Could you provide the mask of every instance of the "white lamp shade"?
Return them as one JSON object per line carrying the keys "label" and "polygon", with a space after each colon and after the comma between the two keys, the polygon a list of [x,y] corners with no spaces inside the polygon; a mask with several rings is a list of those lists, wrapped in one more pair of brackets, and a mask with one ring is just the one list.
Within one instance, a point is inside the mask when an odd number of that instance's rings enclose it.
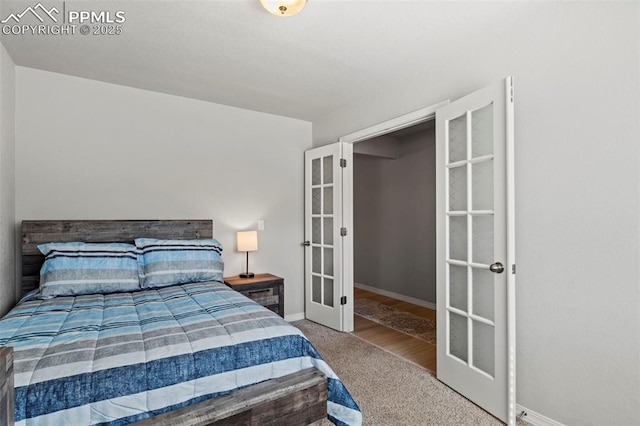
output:
{"label": "white lamp shade", "polygon": [[294,15],[301,11],[305,5],[307,0],[260,0],[264,8],[271,13],[275,15],[285,17]]}
{"label": "white lamp shade", "polygon": [[237,250],[241,252],[258,251],[258,246],[257,231],[242,231],[237,233]]}

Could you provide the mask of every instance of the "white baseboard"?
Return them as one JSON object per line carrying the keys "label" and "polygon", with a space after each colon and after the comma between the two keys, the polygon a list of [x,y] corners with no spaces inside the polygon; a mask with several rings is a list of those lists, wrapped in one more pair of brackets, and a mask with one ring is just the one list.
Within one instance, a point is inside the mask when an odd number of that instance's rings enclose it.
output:
{"label": "white baseboard", "polygon": [[302,320],[306,318],[304,312],[299,313],[286,315],[285,316],[285,320],[289,322],[292,322]]}
{"label": "white baseboard", "polygon": [[529,409],[517,403],[516,408],[516,412],[519,416],[523,411],[527,414],[522,417],[522,420],[534,426],[564,426],[563,424],[545,416]]}
{"label": "white baseboard", "polygon": [[420,306],[434,310],[436,310],[436,304],[431,302],[426,301],[412,297],[400,294],[359,283],[354,283],[354,287],[369,291],[374,293],[379,294],[399,300]]}

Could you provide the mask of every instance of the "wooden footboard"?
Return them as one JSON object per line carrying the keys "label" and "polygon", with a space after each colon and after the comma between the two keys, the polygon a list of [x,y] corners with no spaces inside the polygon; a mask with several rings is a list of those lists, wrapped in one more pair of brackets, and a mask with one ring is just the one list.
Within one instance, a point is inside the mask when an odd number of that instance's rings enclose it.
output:
{"label": "wooden footboard", "polygon": [[0,347],[0,425],[8,425],[10,426],[14,424],[14,416],[15,412],[14,403],[15,402],[14,389],[13,360],[13,348],[9,347]]}
{"label": "wooden footboard", "polygon": [[[223,396],[198,403],[138,422],[133,423],[138,426],[160,426],[261,425],[303,426],[318,423],[327,416],[327,380],[325,374],[314,368],[309,368],[302,371],[243,388]],[[9,347],[0,347],[0,412],[2,416],[0,424],[10,426],[14,424],[14,412],[13,350]]]}
{"label": "wooden footboard", "polygon": [[288,426],[307,425],[318,422],[327,416],[327,380],[325,375],[315,368],[309,368],[299,372],[267,381],[235,391],[227,395],[208,400],[135,423],[136,426],[160,426],[179,425],[188,426],[229,425],[277,425]]}

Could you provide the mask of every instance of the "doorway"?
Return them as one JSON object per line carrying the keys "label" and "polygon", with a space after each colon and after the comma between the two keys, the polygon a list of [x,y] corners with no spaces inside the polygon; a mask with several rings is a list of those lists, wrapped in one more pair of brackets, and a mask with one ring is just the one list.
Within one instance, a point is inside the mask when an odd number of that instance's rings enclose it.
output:
{"label": "doorway", "polygon": [[354,273],[354,333],[364,339],[423,367],[436,374],[436,329],[435,325],[436,287],[436,248],[435,119],[430,120],[355,143],[353,147]]}
{"label": "doorway", "polygon": [[[446,102],[416,111],[340,138],[339,143],[305,151],[305,247],[334,249],[325,257],[320,250],[305,250],[305,312],[308,318],[342,331],[353,331],[353,219],[353,174],[351,168],[355,143],[424,122],[436,115],[436,140],[437,318],[437,335],[441,338],[437,350],[437,378],[505,422],[515,424],[515,277],[514,102],[513,79],[508,77],[450,103]],[[311,192],[320,196],[314,213]],[[332,259],[333,263],[320,269],[323,259]],[[319,158],[331,171],[323,174]],[[313,230],[318,237],[313,241],[309,241]],[[337,306],[335,294],[341,295]],[[322,312],[311,309],[322,306]],[[330,183],[324,177],[333,176]],[[330,225],[322,226],[325,219]]]}

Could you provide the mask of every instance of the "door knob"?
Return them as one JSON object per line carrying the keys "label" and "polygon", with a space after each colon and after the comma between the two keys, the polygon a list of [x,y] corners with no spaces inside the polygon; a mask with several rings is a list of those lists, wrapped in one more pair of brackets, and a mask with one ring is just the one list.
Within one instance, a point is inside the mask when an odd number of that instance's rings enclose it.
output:
{"label": "door knob", "polygon": [[489,268],[491,272],[496,273],[502,273],[504,270],[504,266],[502,263],[498,262],[491,264]]}
{"label": "door knob", "polygon": [[304,241],[302,245],[306,247],[310,246],[311,245],[310,241]]}

